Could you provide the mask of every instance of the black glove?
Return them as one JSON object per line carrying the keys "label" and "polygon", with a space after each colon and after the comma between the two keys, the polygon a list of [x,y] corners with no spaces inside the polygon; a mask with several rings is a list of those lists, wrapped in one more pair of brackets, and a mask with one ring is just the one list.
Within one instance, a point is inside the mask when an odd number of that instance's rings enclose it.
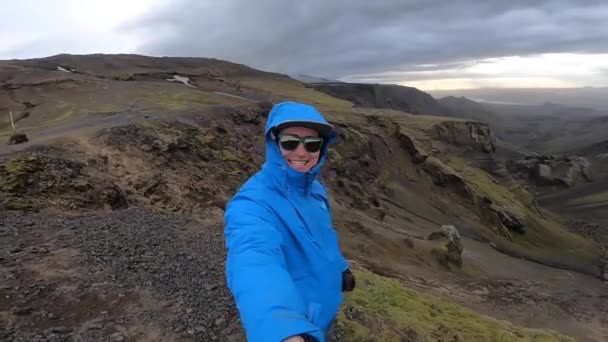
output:
{"label": "black glove", "polygon": [[354,290],[356,284],[355,279],[355,277],[351,272],[349,268],[342,273],[342,291],[353,291],[353,288]]}

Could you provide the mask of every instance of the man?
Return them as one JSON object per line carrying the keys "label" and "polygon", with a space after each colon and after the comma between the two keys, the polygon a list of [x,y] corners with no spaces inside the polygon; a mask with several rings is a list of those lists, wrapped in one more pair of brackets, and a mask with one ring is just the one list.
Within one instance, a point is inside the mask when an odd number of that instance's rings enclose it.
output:
{"label": "man", "polygon": [[226,269],[228,285],[234,297],[250,342],[280,342],[325,341],[343,299],[342,291],[354,289],[355,280],[340,250],[337,235],[333,227],[326,190],[316,179],[327,156],[327,146],[335,140],[333,128],[314,106],[292,102],[283,102],[274,106],[268,117],[265,130],[266,148],[266,161],[259,172],[249,179],[227,205],[225,216],[225,235],[228,252]]}

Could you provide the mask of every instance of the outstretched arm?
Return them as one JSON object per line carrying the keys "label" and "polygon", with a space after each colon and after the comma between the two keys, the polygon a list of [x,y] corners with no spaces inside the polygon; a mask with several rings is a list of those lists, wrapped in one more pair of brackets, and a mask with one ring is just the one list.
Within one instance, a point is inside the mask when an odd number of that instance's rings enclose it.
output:
{"label": "outstretched arm", "polygon": [[308,308],[298,292],[288,271],[282,249],[282,236],[273,223],[269,211],[253,200],[240,196],[230,201],[225,216],[225,233],[228,252],[226,268],[228,285],[236,301],[249,341],[255,342],[282,341],[295,336],[306,334],[317,337],[320,342],[323,338],[321,329],[312,324],[307,317]]}

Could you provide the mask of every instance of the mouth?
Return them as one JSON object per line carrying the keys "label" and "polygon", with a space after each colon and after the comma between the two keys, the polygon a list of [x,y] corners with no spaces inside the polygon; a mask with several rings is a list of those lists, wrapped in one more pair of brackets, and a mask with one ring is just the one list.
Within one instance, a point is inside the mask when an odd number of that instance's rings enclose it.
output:
{"label": "mouth", "polygon": [[298,170],[303,170],[307,169],[309,161],[295,160],[288,160],[289,164],[294,168]]}
{"label": "mouth", "polygon": [[305,165],[309,162],[307,161],[291,160],[289,160],[289,162],[295,165]]}

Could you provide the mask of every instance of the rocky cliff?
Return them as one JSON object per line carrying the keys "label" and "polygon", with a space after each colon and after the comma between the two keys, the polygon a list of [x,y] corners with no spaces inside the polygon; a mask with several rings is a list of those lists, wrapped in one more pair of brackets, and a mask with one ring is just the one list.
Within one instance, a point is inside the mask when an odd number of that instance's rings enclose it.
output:
{"label": "rocky cliff", "polygon": [[517,177],[532,181],[535,184],[539,186],[556,186],[571,187],[582,183],[594,181],[591,169],[591,165],[587,159],[583,157],[568,155],[530,155],[521,160],[509,161],[506,165],[509,171]]}

